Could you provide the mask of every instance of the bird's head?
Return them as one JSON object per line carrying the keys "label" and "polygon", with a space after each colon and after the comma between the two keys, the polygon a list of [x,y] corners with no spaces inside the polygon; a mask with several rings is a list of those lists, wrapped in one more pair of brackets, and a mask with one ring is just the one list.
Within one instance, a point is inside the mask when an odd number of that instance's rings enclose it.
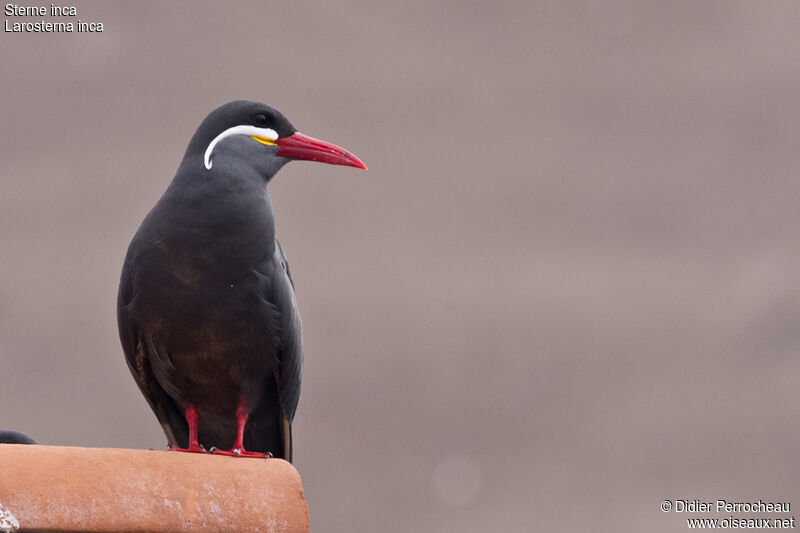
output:
{"label": "bird's head", "polygon": [[208,172],[217,164],[246,164],[256,168],[269,178],[290,160],[307,160],[354,167],[363,169],[367,168],[356,156],[336,145],[307,136],[299,132],[280,111],[266,104],[244,100],[236,100],[223,105],[210,113],[200,125],[189,146],[187,157],[201,157],[203,168]]}

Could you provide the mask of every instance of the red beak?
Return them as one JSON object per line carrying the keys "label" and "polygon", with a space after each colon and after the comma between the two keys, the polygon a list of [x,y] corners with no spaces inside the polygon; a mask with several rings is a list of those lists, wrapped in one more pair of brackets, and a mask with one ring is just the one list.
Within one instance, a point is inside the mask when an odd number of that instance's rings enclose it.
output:
{"label": "red beak", "polygon": [[302,160],[307,160],[337,165],[350,166],[366,170],[367,166],[354,155],[340,147],[305,135],[295,131],[291,136],[280,138],[274,141],[279,148],[277,152],[278,156]]}

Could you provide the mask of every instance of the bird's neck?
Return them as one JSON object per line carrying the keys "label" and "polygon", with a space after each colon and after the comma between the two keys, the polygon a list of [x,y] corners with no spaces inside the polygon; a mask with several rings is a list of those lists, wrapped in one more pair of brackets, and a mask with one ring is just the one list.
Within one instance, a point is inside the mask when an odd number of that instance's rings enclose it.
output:
{"label": "bird's neck", "polygon": [[[275,234],[274,214],[271,201],[263,181],[236,175],[229,175],[219,171],[207,174],[185,173],[179,172],[155,208],[157,218],[163,222],[158,225],[169,228],[200,246],[213,241],[216,245],[244,246],[261,242],[260,246],[273,246]],[[206,180],[198,183],[198,177]]]}

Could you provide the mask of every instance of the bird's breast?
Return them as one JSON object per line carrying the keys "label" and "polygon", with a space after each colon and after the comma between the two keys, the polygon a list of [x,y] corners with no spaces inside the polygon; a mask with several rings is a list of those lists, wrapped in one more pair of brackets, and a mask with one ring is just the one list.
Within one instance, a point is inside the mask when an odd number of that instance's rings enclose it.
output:
{"label": "bird's breast", "polygon": [[275,323],[274,311],[269,301],[272,280],[274,241],[269,235],[253,236],[202,239],[198,234],[178,236],[161,234],[139,245],[136,256],[130,263],[133,279],[132,311],[141,325],[158,330],[161,337],[170,337],[170,344],[219,346],[269,342]]}

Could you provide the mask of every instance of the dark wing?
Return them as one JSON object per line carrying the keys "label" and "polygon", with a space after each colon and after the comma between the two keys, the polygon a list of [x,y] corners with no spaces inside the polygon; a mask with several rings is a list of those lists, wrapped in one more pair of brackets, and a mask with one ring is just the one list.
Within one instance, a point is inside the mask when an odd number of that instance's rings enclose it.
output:
{"label": "dark wing", "polygon": [[152,353],[155,349],[151,339],[148,340],[143,332],[139,331],[131,319],[129,313],[133,292],[132,282],[126,268],[123,268],[117,303],[117,316],[120,339],[128,366],[138,386],[160,423],[171,446],[188,447],[188,427],[179,407],[160,385],[156,377],[156,371],[150,361],[161,359],[158,353]]}
{"label": "dark wing", "polygon": [[281,427],[285,458],[291,462],[292,456],[291,425],[298,404],[301,387],[301,373],[303,360],[302,337],[302,327],[294,293],[294,286],[287,261],[280,244],[276,239],[275,253],[276,273],[273,288],[274,304],[278,312],[279,322],[279,337],[278,356],[280,364],[275,376],[281,410]]}

